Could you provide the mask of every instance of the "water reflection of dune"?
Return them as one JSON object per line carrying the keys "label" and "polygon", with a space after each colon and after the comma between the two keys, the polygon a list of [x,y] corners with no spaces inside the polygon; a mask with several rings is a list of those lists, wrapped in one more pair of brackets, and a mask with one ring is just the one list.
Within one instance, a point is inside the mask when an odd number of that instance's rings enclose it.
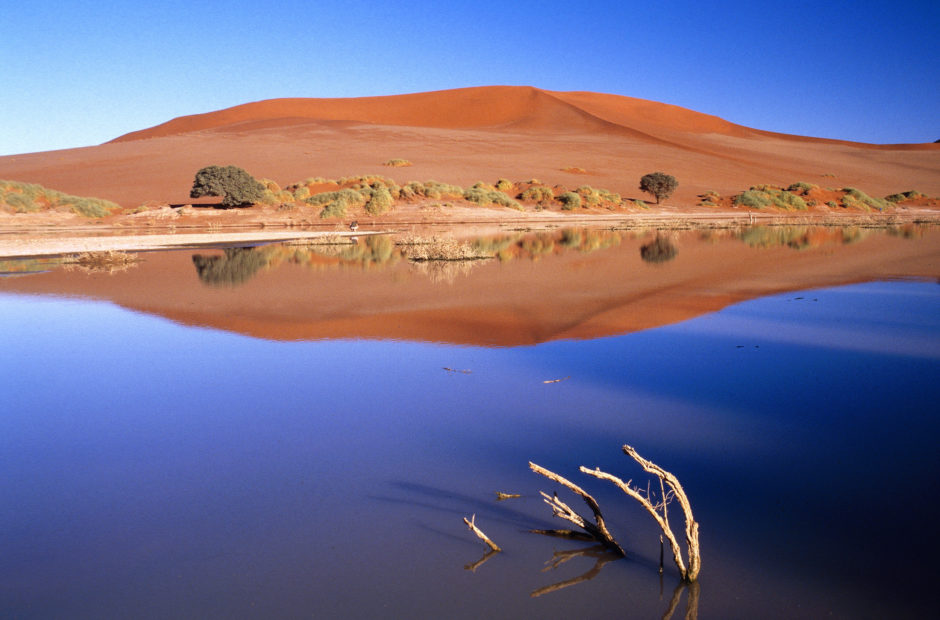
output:
{"label": "water reflection of dune", "polygon": [[[810,229],[794,231],[692,230],[668,233],[677,251],[673,259],[647,268],[640,249],[656,239],[657,231],[565,230],[537,233],[510,232],[496,237],[465,241],[494,258],[469,262],[436,261],[412,262],[392,237],[362,237],[358,241],[308,245],[274,245],[248,249],[200,253],[195,263],[190,252],[149,252],[135,269],[109,276],[94,274],[77,277],[59,270],[0,280],[0,291],[71,295],[110,300],[123,306],[189,324],[212,327],[270,339],[376,338],[507,346],[620,334],[673,323],[720,309],[732,303],[779,292],[896,277],[938,277],[940,234],[932,228],[896,232]],[[794,238],[823,243],[796,251],[791,243]],[[763,240],[753,245],[741,240],[753,235]],[[226,286],[206,286],[209,279]]]}

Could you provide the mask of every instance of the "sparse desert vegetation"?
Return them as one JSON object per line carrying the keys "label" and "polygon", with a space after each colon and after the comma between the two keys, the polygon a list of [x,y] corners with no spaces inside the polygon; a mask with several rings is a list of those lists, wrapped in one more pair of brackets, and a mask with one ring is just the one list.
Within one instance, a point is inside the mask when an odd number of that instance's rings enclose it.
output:
{"label": "sparse desert vegetation", "polygon": [[122,207],[112,202],[98,198],[74,196],[55,190],[46,188],[41,185],[14,181],[0,180],[0,209],[9,213],[33,213],[41,211],[50,211],[72,212],[86,217],[95,218],[103,217],[119,211]]}
{"label": "sparse desert vegetation", "polygon": [[393,167],[409,167],[413,165],[413,164],[410,160],[398,158],[394,158],[388,160],[383,163],[384,166]]}

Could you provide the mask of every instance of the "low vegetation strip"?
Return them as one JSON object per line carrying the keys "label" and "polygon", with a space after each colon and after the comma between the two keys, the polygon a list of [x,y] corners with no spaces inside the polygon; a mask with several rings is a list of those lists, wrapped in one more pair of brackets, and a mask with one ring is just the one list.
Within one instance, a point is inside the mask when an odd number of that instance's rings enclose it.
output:
{"label": "low vegetation strip", "polygon": [[699,205],[713,207],[733,207],[762,210],[767,209],[778,209],[788,211],[805,211],[818,208],[825,210],[840,209],[848,209],[864,212],[883,212],[897,206],[914,204],[922,206],[938,206],[940,200],[932,198],[913,190],[893,194],[883,198],[872,197],[863,191],[854,187],[834,188],[822,188],[814,184],[803,182],[796,182],[784,188],[780,186],[765,184],[753,186],[747,190],[724,198],[715,191],[709,191],[699,195]]}
{"label": "low vegetation strip", "polygon": [[100,218],[120,210],[120,206],[115,203],[98,198],[74,196],[55,190],[46,188],[40,185],[13,181],[0,180],[0,209],[10,213],[33,213],[43,211],[50,211],[73,212],[86,217]]}

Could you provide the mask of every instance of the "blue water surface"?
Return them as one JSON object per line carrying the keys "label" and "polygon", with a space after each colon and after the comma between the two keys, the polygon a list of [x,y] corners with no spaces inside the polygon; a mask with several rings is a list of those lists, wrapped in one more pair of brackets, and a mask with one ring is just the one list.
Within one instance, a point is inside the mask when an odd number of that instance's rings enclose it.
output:
{"label": "blue water surface", "polygon": [[[678,581],[671,565],[659,583],[657,531],[643,511],[615,489],[580,475],[576,467],[587,464],[643,482],[643,472],[619,451],[625,442],[680,477],[701,525],[703,560],[700,609],[701,617],[870,617],[931,611],[933,487],[939,473],[936,406],[940,392],[940,286],[926,281],[893,281],[791,293],[746,302],[694,320],[627,335],[505,349],[387,341],[276,342],[178,324],[102,302],[0,294],[0,607],[11,617],[442,617],[606,617],[630,609],[638,617],[661,616]],[[529,528],[560,527],[536,492],[554,487],[527,470],[530,459],[591,488],[628,551],[628,559],[607,564],[596,578],[543,596],[529,597],[538,588],[585,573],[594,564],[587,555],[544,573],[552,554],[586,545],[527,534]],[[471,513],[507,551],[472,571],[464,569],[484,552],[461,523]],[[494,502],[496,490],[521,493],[518,500]]]}

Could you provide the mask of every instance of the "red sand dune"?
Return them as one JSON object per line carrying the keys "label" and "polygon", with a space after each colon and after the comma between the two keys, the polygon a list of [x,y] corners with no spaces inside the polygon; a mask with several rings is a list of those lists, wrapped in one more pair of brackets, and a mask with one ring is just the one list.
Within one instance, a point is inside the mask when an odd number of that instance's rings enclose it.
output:
{"label": "red sand dune", "polygon": [[[356,99],[279,99],[245,104],[215,112],[183,117],[93,147],[0,157],[0,178],[40,183],[69,193],[107,198],[130,207],[148,200],[186,203],[194,172],[207,164],[236,164],[258,177],[272,178],[283,185],[312,176],[335,177],[366,173],[392,175],[399,181],[432,179],[466,185],[481,180],[538,178],[547,183],[577,186],[585,181],[562,169],[575,166],[592,171],[590,183],[635,198],[646,198],[636,189],[639,176],[658,169],[677,176],[681,184],[671,203],[679,206],[696,204],[696,195],[708,190],[729,194],[759,183],[789,184],[798,180],[837,187],[857,186],[876,196],[912,189],[940,196],[940,144],[874,145],[775,134],[745,127],[676,106],[613,95],[579,92],[551,92],[533,88],[500,86]],[[384,160],[398,157],[415,162],[407,171],[382,167]]]}

